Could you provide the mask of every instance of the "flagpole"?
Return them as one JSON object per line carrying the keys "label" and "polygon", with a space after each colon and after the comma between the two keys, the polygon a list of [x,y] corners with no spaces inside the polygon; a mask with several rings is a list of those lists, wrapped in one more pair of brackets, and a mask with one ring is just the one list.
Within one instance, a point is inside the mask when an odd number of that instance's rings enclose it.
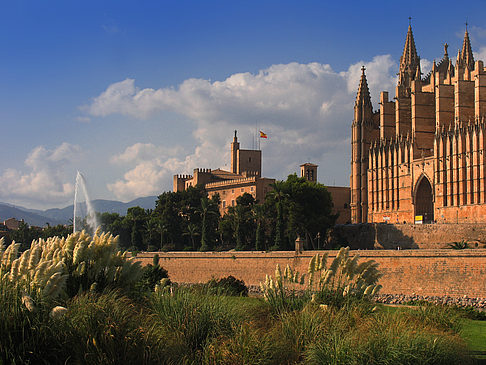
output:
{"label": "flagpole", "polygon": [[257,149],[261,150],[261,138],[259,134],[258,145],[259,148]]}
{"label": "flagpole", "polygon": [[256,149],[258,145],[257,142],[258,135],[257,128],[257,121],[255,121],[255,149]]}

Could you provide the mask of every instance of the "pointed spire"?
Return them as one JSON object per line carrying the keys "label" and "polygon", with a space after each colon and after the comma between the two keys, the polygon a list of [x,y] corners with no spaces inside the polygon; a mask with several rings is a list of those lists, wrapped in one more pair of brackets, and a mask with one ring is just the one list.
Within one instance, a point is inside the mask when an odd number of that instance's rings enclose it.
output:
{"label": "pointed spire", "polygon": [[450,77],[451,79],[454,75],[454,67],[451,59],[449,59],[448,72],[449,79]]}
{"label": "pointed spire", "polygon": [[416,80],[420,81],[421,79],[421,74],[420,65],[421,64],[417,65],[415,76],[415,80]]}
{"label": "pointed spire", "polygon": [[356,106],[361,105],[370,106],[371,108],[371,99],[367,81],[365,73],[365,66],[362,66],[361,70],[362,72],[360,82],[356,99]]}
{"label": "pointed spire", "polygon": [[470,70],[474,70],[474,59],[471,45],[468,32],[467,29],[467,22],[466,24],[466,28],[462,49],[460,53],[463,64]]}
{"label": "pointed spire", "polygon": [[406,87],[410,87],[410,82],[415,79],[415,75],[417,67],[420,63],[420,59],[417,53],[413,35],[410,23],[408,29],[404,48],[403,53],[400,60],[399,85],[405,85]]}

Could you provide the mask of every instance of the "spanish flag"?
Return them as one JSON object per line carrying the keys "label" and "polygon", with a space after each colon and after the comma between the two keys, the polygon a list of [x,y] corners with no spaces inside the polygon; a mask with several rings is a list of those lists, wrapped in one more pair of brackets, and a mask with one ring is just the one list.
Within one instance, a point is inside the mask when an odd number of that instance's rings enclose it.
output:
{"label": "spanish flag", "polygon": [[267,134],[266,134],[260,130],[259,133],[260,131],[260,138],[264,138],[267,139],[268,138]]}

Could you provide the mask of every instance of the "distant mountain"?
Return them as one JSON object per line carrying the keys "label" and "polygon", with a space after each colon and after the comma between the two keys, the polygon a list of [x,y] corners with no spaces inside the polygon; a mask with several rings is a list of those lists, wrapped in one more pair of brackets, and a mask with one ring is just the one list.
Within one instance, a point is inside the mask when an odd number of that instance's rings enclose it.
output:
{"label": "distant mountain", "polygon": [[[0,203],[0,221],[10,218],[23,219],[30,225],[43,226],[47,223],[52,225],[63,224],[68,224],[73,216],[74,205],[63,208],[56,208],[45,210],[39,210],[26,208],[5,203]],[[150,196],[148,197],[138,198],[129,202],[125,203],[117,201],[97,199],[92,201],[93,208],[100,213],[108,212],[113,213],[117,213],[121,215],[125,215],[128,208],[139,206],[145,209],[154,209],[157,196]],[[80,206],[81,210],[87,211],[83,202]]]}
{"label": "distant mountain", "polygon": [[47,222],[52,225],[64,224],[64,221],[48,217],[31,211],[23,210],[18,207],[16,207],[2,203],[0,203],[0,219],[3,223],[3,221],[9,218],[15,218],[19,220],[23,219],[27,223],[32,226],[45,226]]}

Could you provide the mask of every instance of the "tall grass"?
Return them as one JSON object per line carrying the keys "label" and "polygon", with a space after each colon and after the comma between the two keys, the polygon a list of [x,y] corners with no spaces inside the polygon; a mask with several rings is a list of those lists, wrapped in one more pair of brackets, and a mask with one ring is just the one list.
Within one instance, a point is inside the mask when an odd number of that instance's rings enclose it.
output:
{"label": "tall grass", "polygon": [[143,323],[145,318],[144,310],[128,298],[115,291],[111,291],[102,294],[92,293],[86,293],[77,296],[68,302],[67,306],[69,309],[67,313],[62,319],[55,321],[59,341],[63,342],[66,356],[72,363],[95,364],[143,364],[156,363],[156,354],[149,352],[152,346],[151,339],[146,333]]}
{"label": "tall grass", "polygon": [[244,323],[237,328],[232,337],[220,338],[215,338],[206,346],[202,362],[206,364],[226,364],[259,365],[267,364],[271,365],[288,364],[293,363],[299,357],[281,341],[275,330],[257,328],[248,323]]}
{"label": "tall grass", "polygon": [[222,296],[196,294],[189,289],[185,288],[172,291],[168,289],[154,293],[151,303],[152,315],[150,319],[151,325],[149,330],[152,335],[158,338],[158,349],[164,357],[171,358],[176,363],[200,361],[204,348],[212,339],[222,336],[231,336],[239,320]]}
{"label": "tall grass", "polygon": [[414,316],[410,312],[405,311],[381,313],[369,317],[360,323],[355,334],[360,337],[366,334],[366,339],[359,342],[356,348],[356,363],[373,363],[382,364],[389,363],[412,364],[466,364],[471,363],[464,343],[457,334],[451,331],[444,331],[441,324],[437,324],[430,320],[425,321]]}
{"label": "tall grass", "polygon": [[0,278],[0,363],[9,364],[22,364],[26,363],[39,364],[47,364],[57,362],[57,352],[62,347],[57,341],[51,326],[51,321],[49,317],[49,304],[43,302],[40,297],[28,298],[28,304],[26,301],[27,297],[22,292],[20,288],[15,286],[8,280]]}
{"label": "tall grass", "polygon": [[305,303],[311,298],[315,302],[340,307],[351,305],[355,300],[369,299],[382,288],[377,282],[381,275],[377,268],[377,264],[372,260],[359,262],[360,256],[356,254],[351,258],[349,254],[349,247],[340,249],[340,250],[330,265],[327,265],[328,254],[322,255],[317,254],[309,261],[307,287],[304,287],[306,274],[301,274],[287,265],[283,275],[277,263],[274,277],[266,276],[265,282],[259,284],[265,300],[274,308],[275,312],[280,314],[290,310],[302,309]]}

